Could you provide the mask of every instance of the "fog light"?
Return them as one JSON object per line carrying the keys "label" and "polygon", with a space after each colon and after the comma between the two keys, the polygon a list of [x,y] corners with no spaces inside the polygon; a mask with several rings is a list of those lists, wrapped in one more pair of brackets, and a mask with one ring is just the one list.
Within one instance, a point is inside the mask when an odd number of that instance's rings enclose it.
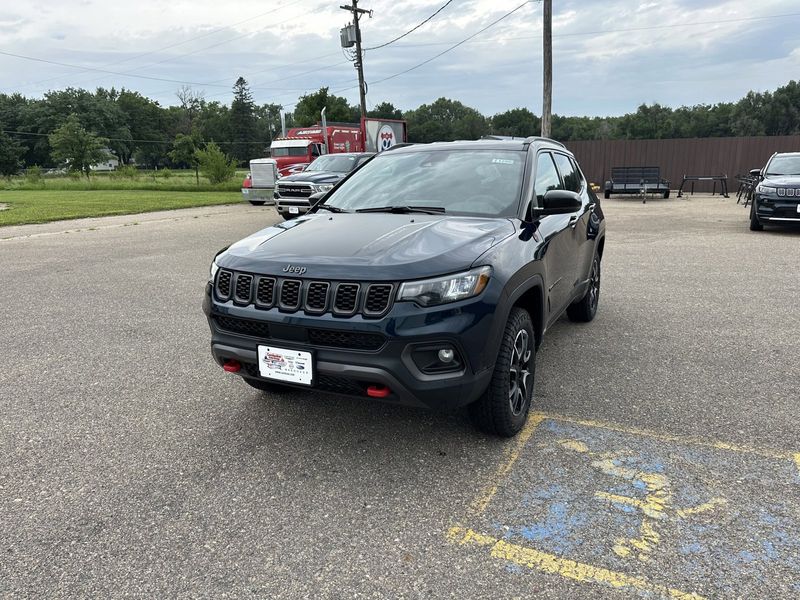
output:
{"label": "fog light", "polygon": [[454,351],[450,347],[445,349],[440,349],[438,352],[438,358],[441,362],[445,363],[449,363],[453,361],[454,357]]}

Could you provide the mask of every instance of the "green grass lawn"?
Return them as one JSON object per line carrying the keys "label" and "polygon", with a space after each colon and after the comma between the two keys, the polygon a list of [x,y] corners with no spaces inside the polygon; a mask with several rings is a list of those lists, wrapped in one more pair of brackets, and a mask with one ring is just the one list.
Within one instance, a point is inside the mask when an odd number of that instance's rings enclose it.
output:
{"label": "green grass lawn", "polygon": [[8,205],[8,210],[0,210],[0,226],[47,222],[66,219],[128,214],[202,206],[236,203],[242,203],[241,192],[237,191],[176,191],[154,190],[4,190],[0,191],[0,202]]}

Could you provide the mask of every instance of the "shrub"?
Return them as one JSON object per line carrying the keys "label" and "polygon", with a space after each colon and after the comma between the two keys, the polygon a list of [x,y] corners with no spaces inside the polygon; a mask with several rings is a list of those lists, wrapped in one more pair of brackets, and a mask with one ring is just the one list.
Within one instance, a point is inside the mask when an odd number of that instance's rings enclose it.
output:
{"label": "shrub", "polygon": [[81,172],[76,170],[68,170],[68,175],[71,180],[79,180],[81,176]]}
{"label": "shrub", "polygon": [[26,181],[33,184],[39,184],[42,180],[42,169],[37,164],[26,169],[25,175]]}
{"label": "shrub", "polygon": [[173,173],[170,169],[165,167],[157,171],[156,172],[156,176],[164,179],[168,179],[172,177]]}
{"label": "shrub", "polygon": [[209,179],[210,183],[214,185],[223,183],[229,180],[235,175],[236,169],[235,162],[227,157],[214,142],[209,142],[206,146],[204,150],[198,150],[195,154],[199,164],[201,173]]}
{"label": "shrub", "polygon": [[133,179],[133,178],[137,177],[137,172],[136,168],[132,165],[122,165],[118,166],[114,172],[116,177],[127,178]]}

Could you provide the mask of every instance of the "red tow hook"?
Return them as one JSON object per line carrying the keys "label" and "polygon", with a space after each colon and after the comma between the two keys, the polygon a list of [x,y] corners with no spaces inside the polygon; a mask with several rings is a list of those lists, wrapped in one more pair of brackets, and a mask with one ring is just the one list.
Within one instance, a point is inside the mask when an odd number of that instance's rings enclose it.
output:
{"label": "red tow hook", "polygon": [[229,359],[224,361],[223,366],[224,371],[231,373],[238,373],[241,369],[241,365],[238,361]]}
{"label": "red tow hook", "polygon": [[370,385],[367,389],[367,395],[371,397],[378,398],[385,398],[390,395],[391,391],[388,387],[381,385]]}

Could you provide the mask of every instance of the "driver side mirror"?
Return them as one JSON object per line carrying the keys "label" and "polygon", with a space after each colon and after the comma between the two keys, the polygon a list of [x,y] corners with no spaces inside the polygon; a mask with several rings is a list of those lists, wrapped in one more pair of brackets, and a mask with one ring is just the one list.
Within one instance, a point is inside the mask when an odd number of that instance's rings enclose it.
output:
{"label": "driver side mirror", "polygon": [[750,175],[756,177],[760,177],[761,173],[761,169],[751,169],[749,172]]}
{"label": "driver side mirror", "polygon": [[549,190],[545,194],[542,200],[542,206],[532,208],[532,218],[537,219],[542,217],[551,215],[568,214],[576,212],[581,209],[582,203],[581,198],[578,193],[567,190]]}

